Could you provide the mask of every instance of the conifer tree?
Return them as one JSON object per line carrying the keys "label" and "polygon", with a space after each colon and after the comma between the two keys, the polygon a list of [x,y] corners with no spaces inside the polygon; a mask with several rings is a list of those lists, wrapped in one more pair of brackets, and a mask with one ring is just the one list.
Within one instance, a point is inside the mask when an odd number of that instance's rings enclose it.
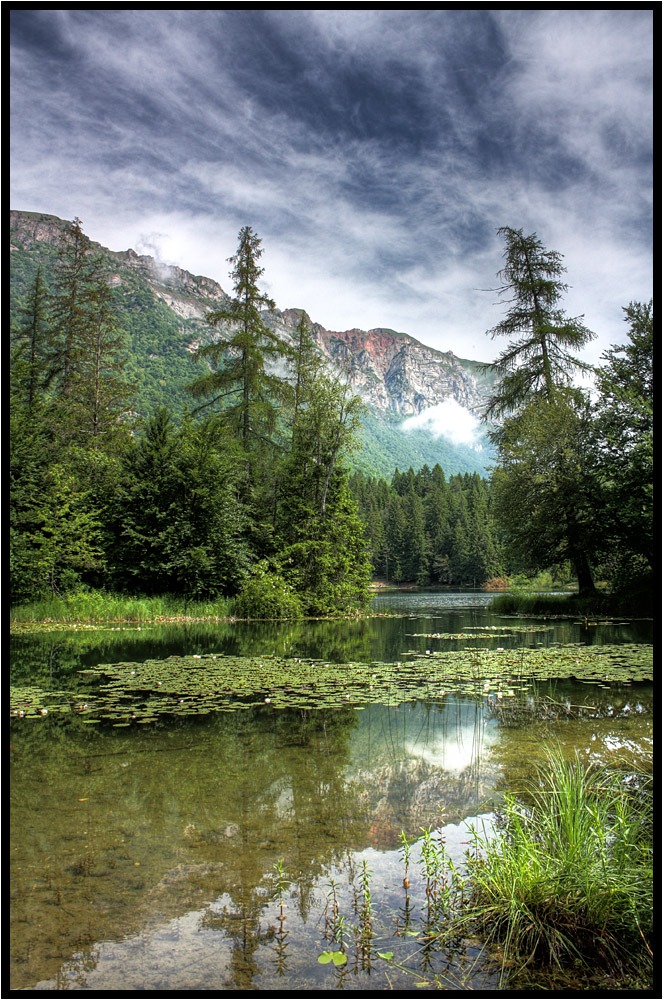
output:
{"label": "conifer tree", "polygon": [[42,275],[42,268],[38,267],[34,281],[28,293],[25,303],[21,308],[19,326],[13,339],[20,349],[12,362],[12,369],[15,385],[28,412],[32,413],[42,392],[47,375],[48,329],[48,298]]}
{"label": "conifer tree", "polygon": [[[578,393],[569,390],[573,374],[590,368],[571,353],[586,345],[595,336],[581,323],[582,317],[567,318],[559,303],[568,286],[560,279],[565,271],[560,253],[546,249],[536,235],[524,236],[523,231],[504,227],[497,231],[505,240],[505,267],[498,273],[502,281],[500,292],[512,304],[505,318],[489,334],[517,338],[498,357],[493,366],[499,377],[484,416],[502,418],[502,422],[490,435],[498,446],[501,465],[493,477],[499,485],[500,502],[497,507],[501,522],[516,538],[528,537],[540,554],[545,547],[534,545],[536,533],[531,530],[537,519],[542,518],[556,531],[557,545],[548,544],[546,551],[567,550],[574,564],[581,592],[592,592],[594,588],[591,566],[590,535],[583,527],[583,512],[574,503],[580,492],[569,489],[559,497],[552,491],[546,495],[550,506],[547,512],[538,502],[528,515],[519,498],[531,458],[540,458],[553,463],[548,470],[550,479],[568,482],[571,463],[566,452],[553,438],[556,427],[563,431],[567,444],[578,439],[575,412]],[[549,410],[548,432],[552,439],[545,441],[546,425],[539,420],[542,410]],[[518,507],[521,518],[516,522],[510,515]],[[582,463],[582,456],[577,456],[576,468]],[[531,455],[537,448],[540,455]]]}
{"label": "conifer tree", "polygon": [[275,309],[275,302],[259,289],[258,283],[264,271],[259,262],[263,252],[260,239],[250,226],[240,229],[237,253],[230,258],[234,297],[227,306],[208,314],[208,322],[214,327],[223,326],[228,333],[227,340],[224,330],[216,341],[198,349],[197,357],[209,363],[211,371],[188,386],[195,399],[205,399],[194,412],[213,406],[241,443],[247,458],[247,471],[251,471],[256,452],[273,450],[273,434],[276,426],[279,402],[286,396],[285,382],[269,369],[269,364],[283,357],[286,351],[285,345],[269,328],[264,321],[262,311]]}
{"label": "conifer tree", "polygon": [[502,226],[497,232],[505,241],[505,267],[497,274],[502,283],[498,291],[511,305],[504,319],[488,332],[492,337],[501,336],[516,338],[497,358],[490,367],[497,373],[499,380],[486,408],[486,417],[499,417],[514,412],[539,392],[550,400],[556,386],[567,385],[571,372],[590,369],[570,352],[583,348],[595,335],[582,324],[583,317],[567,318],[559,303],[568,286],[560,279],[565,271],[560,253],[546,249],[535,234],[523,236],[523,231]]}
{"label": "conifer tree", "polygon": [[82,345],[94,311],[93,300],[101,273],[101,259],[93,253],[90,241],[83,231],[80,218],[75,218],[63,232],[58,245],[58,255],[54,271],[55,291],[52,306],[52,331],[49,382],[56,380],[58,392],[61,397],[66,397],[71,393],[72,378],[77,371]]}
{"label": "conifer tree", "polygon": [[71,393],[74,405],[78,408],[78,421],[83,439],[96,451],[103,437],[118,429],[120,416],[127,407],[133,388],[124,378],[124,337],[118,330],[112,303],[111,291],[107,278],[100,275],[89,290],[90,311],[87,323],[82,327],[77,370],[72,378]]}

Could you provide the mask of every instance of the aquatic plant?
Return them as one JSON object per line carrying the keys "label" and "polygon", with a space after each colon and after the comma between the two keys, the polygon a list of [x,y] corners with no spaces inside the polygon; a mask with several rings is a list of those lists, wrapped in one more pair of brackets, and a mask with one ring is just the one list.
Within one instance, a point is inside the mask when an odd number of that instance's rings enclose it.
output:
{"label": "aquatic plant", "polygon": [[88,690],[50,691],[31,686],[11,688],[11,711],[13,716],[36,718],[58,711],[82,715],[87,722],[107,721],[114,725],[148,724],[165,715],[199,715],[217,711],[234,711],[257,706],[270,706],[270,710],[282,708],[345,708],[373,703],[396,705],[408,701],[437,699],[455,691],[497,701],[514,697],[530,683],[550,678],[573,678],[606,684],[648,680],[653,678],[653,646],[642,645],[588,646],[572,645],[512,650],[480,649],[434,652],[393,663],[336,663],[271,656],[245,657],[210,654],[101,665],[80,671],[78,676],[90,678]]}
{"label": "aquatic plant", "polygon": [[559,752],[548,751],[546,764],[538,766],[525,803],[507,793],[502,831],[494,838],[475,832],[473,850],[468,856],[468,903],[461,922],[501,953],[502,981],[536,964],[562,970],[581,962],[587,970],[599,964],[618,971],[649,962],[651,954],[653,899],[652,844],[646,821],[652,803],[647,793],[635,795],[614,772],[566,762]]}
{"label": "aquatic plant", "polygon": [[275,888],[279,904],[279,914],[277,918],[279,925],[275,935],[276,941],[275,949],[276,959],[275,964],[278,975],[282,977],[287,973],[287,955],[289,931],[285,930],[284,926],[286,917],[285,912],[284,895],[289,882],[285,877],[282,860],[280,859],[273,866],[275,874]]}

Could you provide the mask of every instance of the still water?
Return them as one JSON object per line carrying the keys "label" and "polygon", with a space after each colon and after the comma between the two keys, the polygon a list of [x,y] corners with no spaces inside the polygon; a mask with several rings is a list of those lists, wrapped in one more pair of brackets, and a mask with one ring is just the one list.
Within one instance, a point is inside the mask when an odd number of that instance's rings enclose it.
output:
{"label": "still water", "polygon": [[[91,726],[68,716],[11,720],[11,988],[15,990],[139,991],[246,990],[413,990],[423,978],[432,990],[436,973],[450,989],[496,989],[496,981],[469,940],[453,955],[425,943],[428,916],[420,850],[422,830],[429,829],[458,865],[471,842],[471,825],[489,827],[504,790],[522,786],[547,741],[561,744],[565,752],[625,769],[650,766],[652,753],[652,685],[636,684],[620,689],[556,681],[540,685],[552,704],[591,703],[597,709],[592,719],[551,714],[530,719],[497,711],[491,700],[454,694],[433,701],[336,709],[278,709],[268,706],[126,728]],[[313,657],[330,662],[395,662],[410,650],[471,648],[471,631],[504,624],[487,610],[491,595],[401,595],[375,597],[374,610],[401,616],[346,622],[224,624],[97,631],[17,638],[12,643],[12,683],[71,690],[85,684],[79,669],[104,663],[207,653]],[[594,623],[548,620],[545,629],[493,639],[493,644],[651,643],[651,622]],[[338,949],[339,919],[348,962],[342,967],[317,962],[322,951]],[[359,908],[361,878],[370,876],[371,920]],[[403,835],[412,842],[409,887],[404,889]],[[378,957],[389,950],[408,973]]]}

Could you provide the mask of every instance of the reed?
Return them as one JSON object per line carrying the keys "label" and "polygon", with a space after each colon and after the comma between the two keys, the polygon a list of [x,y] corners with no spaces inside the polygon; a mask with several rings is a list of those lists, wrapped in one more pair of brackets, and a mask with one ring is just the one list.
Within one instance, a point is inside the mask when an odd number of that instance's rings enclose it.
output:
{"label": "reed", "polygon": [[158,595],[146,597],[108,593],[104,591],[81,591],[62,597],[49,598],[12,608],[11,617],[14,622],[35,622],[54,621],[62,623],[101,622],[122,621],[141,622],[190,618],[203,619],[227,618],[231,610],[231,600],[222,598],[208,601],[187,601],[180,595]]}
{"label": "reed", "polygon": [[474,832],[474,851],[468,854],[468,896],[462,919],[501,953],[503,977],[509,969],[521,970],[537,963],[560,971],[579,963],[587,970],[602,965],[618,973],[649,965],[651,954],[653,898],[651,793],[645,782],[636,793],[613,772],[566,762],[559,752],[550,752],[545,766],[539,767],[525,804],[507,795],[503,828],[497,837],[488,838]]}

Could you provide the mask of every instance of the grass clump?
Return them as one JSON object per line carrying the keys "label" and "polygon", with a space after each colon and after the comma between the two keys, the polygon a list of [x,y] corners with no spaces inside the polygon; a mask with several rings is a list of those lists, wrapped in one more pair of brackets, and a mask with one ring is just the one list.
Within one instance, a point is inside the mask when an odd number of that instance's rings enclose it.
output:
{"label": "grass clump", "polygon": [[176,620],[181,618],[212,619],[226,617],[230,611],[230,600],[221,598],[207,601],[187,601],[182,595],[158,595],[148,596],[116,594],[97,590],[82,590],[59,597],[46,598],[26,605],[12,608],[11,616],[14,623],[53,621],[63,623],[101,622],[122,621],[143,622],[163,620]]}
{"label": "grass clump", "polygon": [[526,806],[507,794],[503,828],[497,837],[485,838],[475,832],[475,842],[469,870],[469,905],[464,918],[502,957],[502,976],[537,966],[568,973],[572,967],[590,971],[602,966],[617,974],[642,973],[650,967],[653,905],[651,796],[648,785],[630,789],[616,773],[566,762],[559,753],[549,753],[546,765],[539,767]]}

